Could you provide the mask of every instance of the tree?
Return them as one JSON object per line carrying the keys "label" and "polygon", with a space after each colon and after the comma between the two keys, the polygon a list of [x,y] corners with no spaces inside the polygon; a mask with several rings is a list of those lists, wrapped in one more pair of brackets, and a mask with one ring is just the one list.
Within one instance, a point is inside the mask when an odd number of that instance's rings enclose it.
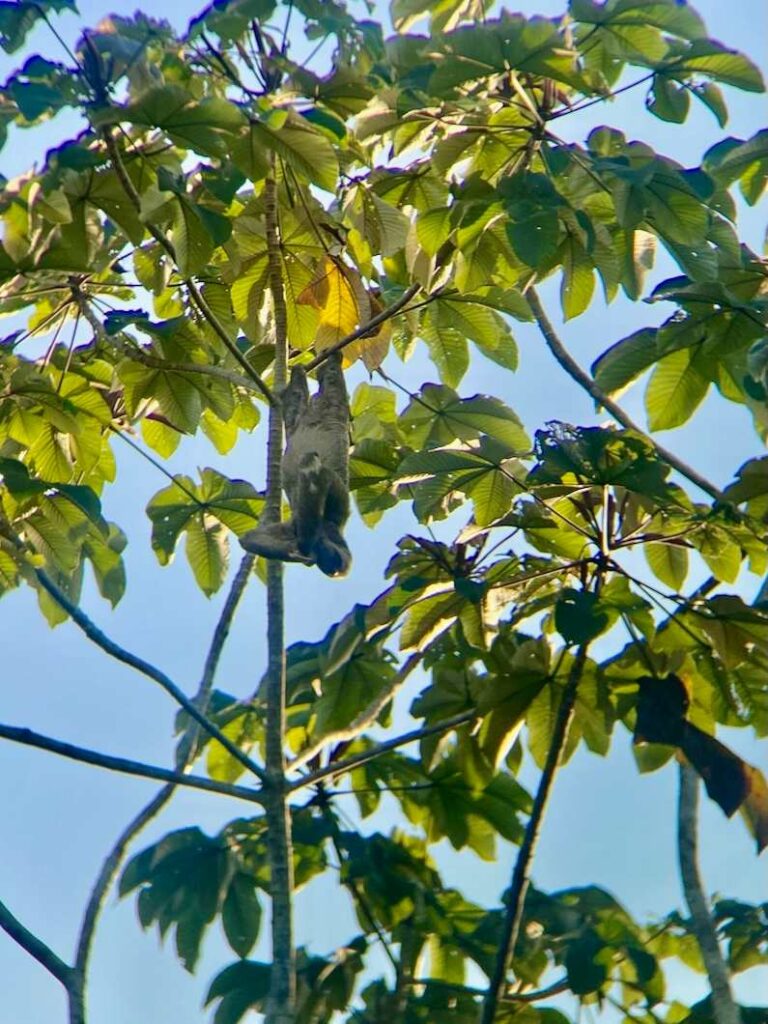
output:
{"label": "tree", "polygon": [[[763,775],[713,736],[717,725],[767,731],[768,620],[764,588],[750,601],[735,585],[742,568],[765,575],[768,460],[756,456],[712,483],[654,435],[688,422],[710,389],[750,410],[760,437],[766,433],[766,265],[737,236],[735,189],[753,206],[766,186],[766,134],[721,140],[691,169],[602,123],[607,99],[629,89],[661,120],[681,125],[698,102],[726,127],[725,87],[758,94],[764,82],[752,61],[709,37],[697,13],[673,0],[573,0],[562,19],[489,12],[467,0],[394,2],[394,36],[337,2],[232,0],[205,7],[182,37],[151,16],[110,17],[55,60],[33,55],[2,86],[2,126],[33,127],[67,107],[79,112],[85,129],[49,151],[42,166],[4,185],[1,308],[28,319],[2,342],[0,580],[4,591],[30,586],[50,626],[69,620],[105,654],[158,684],[179,705],[173,768],[113,756],[3,723],[2,738],[165,784],[121,833],[94,883],[73,957],[57,953],[0,903],[0,927],[65,986],[71,1024],[85,1022],[89,958],[112,882],[136,901],[141,926],[172,934],[181,963],[193,972],[208,928],[219,920],[236,959],[211,980],[215,1024],[232,1024],[256,1009],[272,1024],[348,1021],[567,1022],[580,1006],[617,1008],[627,1021],[763,1021],[768,1010],[736,1005],[729,974],[768,961],[765,907],[722,898],[710,909],[695,862],[698,778],[728,817],[740,810],[760,850],[768,843],[768,789]],[[285,645],[284,566],[246,554],[229,579],[234,538],[281,516],[282,396],[289,365],[314,370],[337,351],[370,376],[354,388],[350,485],[359,516],[372,527],[399,505],[409,518],[377,597],[345,610],[323,638]],[[531,883],[536,846],[557,774],[579,744],[605,755],[616,725],[632,734],[642,771],[680,761],[680,864],[689,914],[638,922],[599,884],[547,893]],[[116,643],[80,603],[87,570],[112,607],[125,594],[124,531],[103,512],[123,441],[166,477],[147,507],[155,556],[166,566],[183,543],[191,577],[206,596],[229,588],[194,695],[131,646]],[[534,438],[501,397],[460,391],[470,359],[491,359],[504,375],[518,364],[511,321],[534,323],[559,367],[615,421],[611,427],[537,422]],[[598,279],[606,296],[671,304],[671,316],[609,344],[588,372],[570,353],[538,284],[556,279],[566,322],[590,308]],[[267,623],[259,686],[238,698],[215,688],[216,669],[245,589],[263,584]],[[473,902],[439,872],[430,849],[442,840],[491,860],[497,837],[516,845],[507,893],[490,907]],[[294,890],[321,875],[354,907],[357,928],[337,951],[308,952],[294,917]],[[251,803],[215,835],[187,826],[141,849],[142,831],[184,786]],[[0,42],[14,53],[40,20],[50,26],[72,0],[26,1],[0,9]],[[707,971],[712,996],[684,1007],[665,986],[663,961],[672,957]],[[242,432],[254,431],[266,449],[266,483],[226,475],[221,466]],[[218,468],[179,472],[178,445],[201,431],[216,449]],[[647,373],[645,429],[616,400]],[[676,264],[676,273],[645,288],[657,246]],[[440,383],[415,379],[413,349],[424,344]],[[525,747],[541,771],[531,794],[517,780]],[[596,117],[578,141],[561,133],[581,110]],[[270,958],[251,959],[266,907]],[[387,793],[406,827],[388,828]],[[357,799],[355,820],[339,806],[346,791]],[[689,566],[708,575],[686,591]]]}

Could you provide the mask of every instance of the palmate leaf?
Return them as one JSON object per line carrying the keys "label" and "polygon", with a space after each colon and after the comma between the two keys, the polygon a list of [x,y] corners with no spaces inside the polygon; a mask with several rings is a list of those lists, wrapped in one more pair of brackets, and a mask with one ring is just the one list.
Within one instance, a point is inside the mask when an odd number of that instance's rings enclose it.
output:
{"label": "palmate leaf", "polygon": [[457,85],[496,74],[503,74],[510,66],[519,72],[549,77],[561,82],[578,86],[582,81],[576,65],[575,52],[568,50],[565,39],[554,22],[540,17],[525,18],[521,15],[505,14],[497,19],[489,19],[482,24],[461,27],[443,37],[443,51],[436,60],[436,67],[429,79],[429,89],[436,96],[450,96]]}
{"label": "palmate leaf", "polygon": [[202,938],[217,915],[224,913],[225,934],[235,950],[248,952],[258,937],[261,916],[253,878],[241,870],[241,865],[231,846],[220,837],[210,837],[197,828],[186,828],[172,833],[132,858],[127,865],[120,880],[119,890],[121,897],[139,889],[137,906],[141,923],[145,929],[156,923],[161,937],[174,925],[177,952],[185,968],[192,973],[198,960]]}
{"label": "palmate leaf", "polygon": [[245,116],[235,104],[218,97],[209,97],[198,100],[179,85],[163,85],[147,90],[137,102],[124,107],[107,107],[94,112],[92,116],[93,123],[100,126],[126,121],[134,124],[163,129],[179,145],[206,156],[223,157],[228,154],[237,135],[245,123]]}
{"label": "palmate leaf", "polygon": [[512,498],[521,488],[514,473],[507,465],[513,461],[514,452],[506,445],[484,436],[477,446],[472,448],[444,448],[407,455],[400,465],[394,481],[399,484],[414,484],[414,508],[420,517],[443,517],[443,501],[454,491],[460,491],[473,501],[476,522],[480,525],[488,525],[508,512]]}
{"label": "palmate leaf", "polygon": [[683,6],[675,0],[611,0],[607,3],[598,3],[593,0],[570,0],[569,11],[575,21],[604,28],[623,26],[650,27],[687,40],[694,40],[705,35],[705,25],[695,10],[687,5]]}
{"label": "palmate leaf", "polygon": [[666,481],[670,469],[658,458],[650,442],[630,431],[592,427],[588,428],[574,427],[564,424],[553,424],[549,431],[538,431],[536,435],[536,450],[539,461],[528,476],[528,487],[569,481],[576,485],[585,483],[626,487],[630,491],[646,495],[655,499],[680,501],[680,496]]}
{"label": "palmate leaf", "polygon": [[169,564],[182,532],[187,534],[187,556],[200,588],[209,596],[220,587],[226,573],[229,543],[221,524],[240,534],[253,526],[264,500],[243,480],[231,480],[211,469],[204,469],[201,474],[201,482],[198,486],[191,478],[179,475],[171,485],[158,492],[147,505],[147,514],[152,522],[152,547],[161,564]]}
{"label": "palmate leaf", "polygon": [[444,385],[423,385],[419,397],[411,402],[399,420],[399,430],[406,442],[414,449],[438,447],[449,444],[457,439],[463,441],[473,440],[484,434],[508,446],[513,454],[521,455],[531,451],[531,443],[517,415],[499,399],[484,395],[476,395],[462,400],[453,389]]}
{"label": "palmate leaf", "polygon": [[748,58],[739,52],[729,49],[714,39],[695,39],[691,44],[680,56],[676,55],[670,65],[677,77],[686,74],[700,74],[720,82],[748,92],[763,92],[765,87],[761,73],[755,64]]}

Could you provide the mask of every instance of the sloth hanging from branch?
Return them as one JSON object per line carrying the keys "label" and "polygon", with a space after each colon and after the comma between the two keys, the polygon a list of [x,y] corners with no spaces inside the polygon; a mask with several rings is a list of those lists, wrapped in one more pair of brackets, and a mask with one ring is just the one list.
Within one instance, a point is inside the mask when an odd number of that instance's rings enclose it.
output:
{"label": "sloth hanging from branch", "polygon": [[287,440],[283,461],[283,484],[291,509],[291,518],[285,522],[259,526],[240,537],[240,544],[249,552],[268,558],[317,566],[328,576],[344,576],[351,566],[351,555],[341,531],[349,515],[349,474],[348,469],[350,414],[340,351],[330,355],[318,370],[319,391],[310,397],[306,373],[302,367],[293,367],[290,381],[282,395],[282,408]]}

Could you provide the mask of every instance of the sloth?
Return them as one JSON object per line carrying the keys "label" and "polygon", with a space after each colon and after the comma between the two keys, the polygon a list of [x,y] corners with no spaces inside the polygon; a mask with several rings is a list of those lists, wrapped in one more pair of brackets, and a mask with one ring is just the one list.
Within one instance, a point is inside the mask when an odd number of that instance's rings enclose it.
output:
{"label": "sloth", "polygon": [[348,468],[350,413],[342,366],[342,355],[338,352],[330,355],[318,370],[319,391],[310,397],[306,373],[302,367],[293,368],[290,382],[282,394],[282,408],[287,440],[283,461],[283,484],[291,509],[291,518],[285,522],[259,526],[243,535],[239,540],[245,550],[266,558],[317,566],[330,577],[346,575],[351,565],[351,554],[341,532],[349,514],[349,473]]}

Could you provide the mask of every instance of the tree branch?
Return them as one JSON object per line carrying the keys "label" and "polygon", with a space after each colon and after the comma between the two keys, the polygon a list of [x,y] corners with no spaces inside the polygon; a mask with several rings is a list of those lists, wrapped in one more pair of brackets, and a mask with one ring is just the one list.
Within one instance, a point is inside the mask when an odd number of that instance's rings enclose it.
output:
{"label": "tree branch", "polygon": [[[126,357],[151,368],[174,372],[202,375],[225,381],[237,387],[241,387],[252,392],[261,392],[260,388],[246,376],[216,365],[187,362],[176,362],[164,360],[145,351],[141,346],[124,342],[120,347]],[[79,307],[83,316],[91,326],[98,340],[104,344],[114,344],[120,335],[108,338],[103,326],[94,313],[85,295],[81,293]]]}
{"label": "tree branch", "polygon": [[143,778],[162,781],[177,785],[208,791],[259,804],[263,803],[261,792],[247,787],[218,782],[203,776],[192,775],[117,756],[110,755],[53,738],[24,727],[12,726],[0,723],[0,738],[22,745],[45,750],[74,761],[97,766],[108,770]]}
{"label": "tree branch", "polygon": [[133,668],[156,682],[200,725],[213,737],[218,740],[233,757],[263,782],[265,778],[265,771],[248,757],[212,722],[200,711],[196,705],[168,676],[155,666],[122,647],[104,634],[80,608],[74,604],[44,571],[37,569],[35,574],[40,584],[69,615],[88,638],[113,658]]}
{"label": "tree branch", "polygon": [[[290,813],[284,756],[286,677],[284,627],[284,574],[282,561],[272,559],[267,561],[267,632],[266,727],[265,734],[267,781],[265,788],[265,812],[267,820],[267,851],[270,875],[272,961],[266,1024],[293,1024],[296,1010],[296,972],[292,917],[293,871]],[[273,385],[279,397],[286,386],[288,353],[287,318],[282,272],[281,243],[278,215],[278,196],[273,157],[272,170],[264,185],[265,228],[267,246],[269,287],[272,299],[275,331],[275,355]],[[267,492],[262,521],[267,524],[279,523],[281,517],[283,438],[282,408],[278,403],[270,406],[267,455]]]}
{"label": "tree branch", "polygon": [[530,879],[530,871],[539,835],[552,787],[558,770],[573,718],[578,687],[587,658],[589,642],[579,647],[569,673],[555,721],[546,761],[538,786],[530,816],[514,867],[506,907],[501,940],[493,972],[480,1019],[480,1024],[494,1024],[499,1003],[505,999],[507,988],[506,974],[516,945],[523,913],[525,899]]}
{"label": "tree branch", "polygon": [[313,359],[305,365],[305,369],[309,372],[321,364],[333,354],[372,332],[376,328],[402,311],[403,307],[412,299],[421,287],[417,284],[412,284],[397,300],[366,323],[357,328],[351,333],[320,353]]}
{"label": "tree branch", "polygon": [[[241,366],[270,404],[274,403],[274,396],[263,380],[250,364],[222,325],[198,288],[193,278],[181,276],[195,305],[233,357]],[[136,210],[141,212],[141,198],[127,172],[118,146],[110,129],[105,127],[101,133],[114,167],[117,176],[127,196]],[[179,268],[174,245],[156,225],[146,221],[146,228],[155,240]]]}
{"label": "tree branch", "polygon": [[698,867],[698,816],[699,778],[695,770],[688,764],[681,761],[679,773],[678,830],[678,855],[684,896],[691,915],[691,928],[700,949],[711,988],[713,1017],[717,1024],[741,1024],[741,1013],[732,993],[728,968],[719,945],[717,934],[708,905]]}
{"label": "tree branch", "polygon": [[[75,963],[79,986],[70,996],[70,1024],[81,1024],[85,1019],[85,983],[96,926],[110,888],[131,843],[170,801],[179,783],[174,780],[161,789],[152,799],[126,826],[104,861],[90,894],[82,919],[78,941]],[[234,578],[215,628],[198,691],[194,699],[196,705],[205,713],[222,652],[235,612],[249,580],[254,558],[245,554]],[[198,733],[191,729],[187,734],[187,742],[179,745],[177,763],[182,774],[193,761],[198,751]],[[256,801],[256,794],[252,793],[251,799]],[[190,776],[182,775],[186,782]]]}
{"label": "tree branch", "polygon": [[395,696],[407,680],[411,673],[422,661],[424,654],[416,653],[409,658],[387,688],[345,728],[331,732],[321,737],[309,747],[297,755],[286,767],[287,771],[295,770],[307,763],[328,745],[349,741],[355,738],[367,728],[372,725],[386,706]]}
{"label": "tree branch", "polygon": [[661,459],[712,498],[719,501],[725,500],[722,491],[668,449],[660,445],[642,428],[631,419],[620,406],[604,393],[594,380],[570,355],[558,336],[541,303],[535,288],[529,287],[526,293],[527,300],[548,347],[559,364],[573,380],[577,383],[622,426],[639,434],[648,440],[654,447]]}
{"label": "tree branch", "polygon": [[72,968],[68,965],[39,938],[23,925],[13,914],[4,903],[0,901],[0,927],[22,948],[35,959],[55,978],[68,990],[72,974]]}
{"label": "tree branch", "polygon": [[291,792],[316,783],[327,777],[338,775],[378,757],[383,753],[436,734],[440,734],[472,721],[477,717],[477,711],[473,709],[456,715],[430,726],[423,727],[373,746],[366,750],[305,775],[291,783],[289,787]]}

